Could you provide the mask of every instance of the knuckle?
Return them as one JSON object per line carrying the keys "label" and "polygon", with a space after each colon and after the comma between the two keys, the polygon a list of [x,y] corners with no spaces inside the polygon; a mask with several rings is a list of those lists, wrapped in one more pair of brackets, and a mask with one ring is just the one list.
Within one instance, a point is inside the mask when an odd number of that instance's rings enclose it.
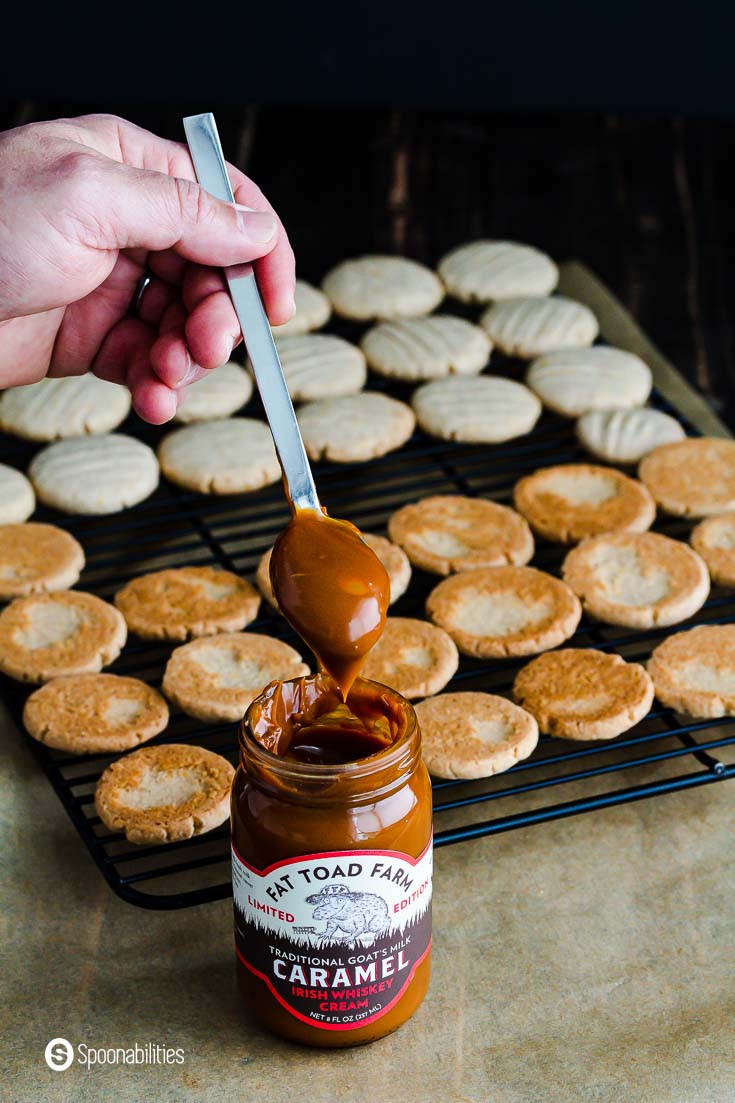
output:
{"label": "knuckle", "polygon": [[213,222],[217,215],[216,208],[205,191],[195,182],[180,178],[175,179],[178,211],[181,221],[186,223],[207,224]]}
{"label": "knuckle", "polygon": [[97,156],[92,152],[80,147],[62,152],[54,163],[54,171],[58,178],[73,185],[74,189],[86,189],[97,179],[99,172]]}

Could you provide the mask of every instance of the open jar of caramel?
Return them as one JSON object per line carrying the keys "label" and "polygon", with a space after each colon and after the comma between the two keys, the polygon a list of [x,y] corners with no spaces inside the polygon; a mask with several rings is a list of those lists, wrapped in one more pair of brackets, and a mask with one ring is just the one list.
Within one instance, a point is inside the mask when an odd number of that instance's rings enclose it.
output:
{"label": "open jar of caramel", "polygon": [[403,1025],[426,995],[430,974],[432,865],[432,805],[430,781],[420,753],[420,734],[413,707],[392,689],[366,680],[357,680],[344,706],[328,676],[320,675],[270,685],[250,707],[241,728],[239,765],[232,790],[232,849],[237,965],[241,993],[250,1011],[263,1026],[294,1042],[334,1048],[374,1041]]}

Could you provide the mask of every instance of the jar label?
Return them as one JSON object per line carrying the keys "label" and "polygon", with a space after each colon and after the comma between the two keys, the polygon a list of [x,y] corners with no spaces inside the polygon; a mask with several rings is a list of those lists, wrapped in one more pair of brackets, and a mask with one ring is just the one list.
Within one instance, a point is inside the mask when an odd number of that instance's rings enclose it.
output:
{"label": "jar label", "polygon": [[278,1002],[297,1019],[324,1030],[356,1029],[381,1017],[397,1003],[431,946],[432,840],[417,859],[397,851],[365,850],[312,854],[279,862],[260,871],[245,861],[232,846],[236,949],[241,963],[264,981]]}

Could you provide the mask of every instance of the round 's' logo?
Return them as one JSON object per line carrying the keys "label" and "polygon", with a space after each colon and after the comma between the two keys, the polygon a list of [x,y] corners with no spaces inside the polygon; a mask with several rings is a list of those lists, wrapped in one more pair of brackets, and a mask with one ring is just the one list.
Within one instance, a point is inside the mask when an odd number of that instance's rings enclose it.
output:
{"label": "round 's' logo", "polygon": [[45,1049],[45,1060],[50,1069],[54,1071],[64,1071],[71,1065],[74,1055],[74,1049],[70,1042],[61,1037],[50,1040]]}

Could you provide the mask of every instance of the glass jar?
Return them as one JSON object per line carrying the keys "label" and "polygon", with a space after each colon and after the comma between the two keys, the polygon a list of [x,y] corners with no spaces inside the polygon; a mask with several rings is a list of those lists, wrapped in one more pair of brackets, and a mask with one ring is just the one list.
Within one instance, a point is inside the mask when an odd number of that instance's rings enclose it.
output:
{"label": "glass jar", "polygon": [[432,802],[430,780],[420,755],[420,733],[413,707],[393,690],[366,680],[359,680],[349,702],[364,700],[388,718],[392,740],[375,753],[340,764],[292,760],[269,751],[253,734],[262,697],[252,704],[240,730],[240,760],[232,789],[232,849],[237,967],[241,993],[250,1011],[263,1026],[294,1042],[334,1048],[374,1041],[401,1026],[416,1010],[427,991],[430,975],[432,863]]}

